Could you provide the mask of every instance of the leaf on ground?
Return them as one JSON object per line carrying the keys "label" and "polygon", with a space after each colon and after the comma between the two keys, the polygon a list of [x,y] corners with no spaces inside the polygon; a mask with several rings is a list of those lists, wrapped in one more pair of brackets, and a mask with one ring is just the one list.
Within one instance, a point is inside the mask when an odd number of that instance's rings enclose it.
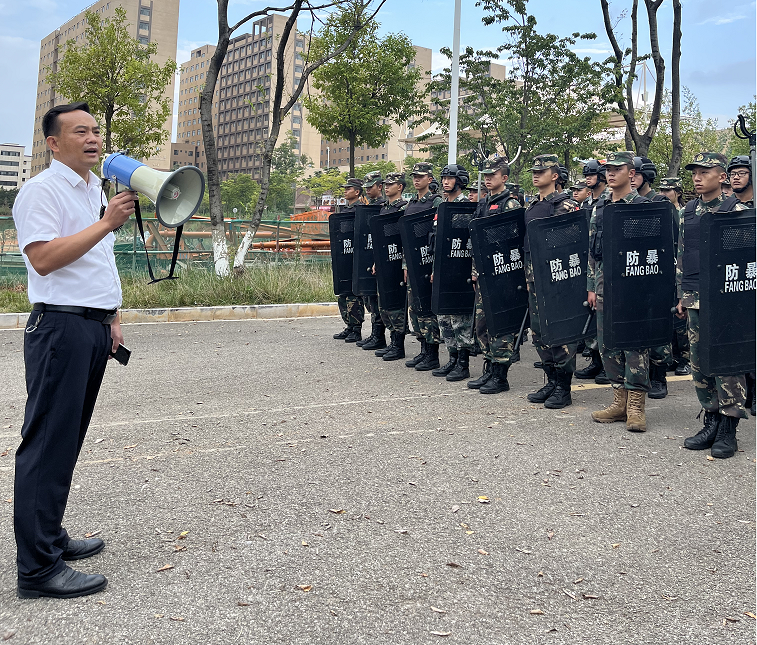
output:
{"label": "leaf on ground", "polygon": [[187,549],[187,547],[183,545],[174,545],[174,552],[179,552],[188,550]]}
{"label": "leaf on ground", "polygon": [[482,555],[488,555],[489,553],[483,549],[478,549],[478,551],[477,552]]}
{"label": "leaf on ground", "polygon": [[138,446],[138,444],[134,444],[132,445],[126,446],[122,449],[126,450],[129,450],[134,448]]}
{"label": "leaf on ground", "polygon": [[547,533],[547,536],[550,541],[554,536],[554,532],[551,531]]}
{"label": "leaf on ground", "polygon": [[329,509],[329,512],[336,514],[344,514],[347,512],[343,509]]}
{"label": "leaf on ground", "polygon": [[582,594],[583,598],[588,600],[591,599],[596,599],[600,598],[596,595],[587,593]]}
{"label": "leaf on ground", "polygon": [[5,641],[9,640],[11,638],[15,635],[16,631],[14,630],[8,630],[2,633],[2,640]]}
{"label": "leaf on ground", "polygon": [[532,615],[544,615],[544,613],[542,610],[538,609],[533,609],[528,612]]}
{"label": "leaf on ground", "polygon": [[544,576],[544,572],[543,571],[539,571],[537,574],[537,577],[542,577]]}
{"label": "leaf on ground", "polygon": [[396,529],[394,530],[396,533],[403,534],[408,534],[408,530],[406,529]]}
{"label": "leaf on ground", "polygon": [[727,616],[725,618],[726,621],[733,622],[740,622],[740,618]]}
{"label": "leaf on ground", "polygon": [[530,554],[533,552],[531,551],[526,549],[522,549],[518,547],[516,547],[515,550],[522,553],[526,554]]}
{"label": "leaf on ground", "polygon": [[98,444],[104,441],[106,439],[102,438],[99,438],[94,441],[95,444]]}
{"label": "leaf on ground", "polygon": [[445,565],[454,568],[462,568],[462,565],[459,564],[454,562],[449,562]]}
{"label": "leaf on ground", "polygon": [[85,534],[85,538],[91,538],[100,534],[101,532],[101,530],[97,530],[95,531],[89,532]]}
{"label": "leaf on ground", "polygon": [[433,606],[430,606],[431,611],[442,614],[446,614],[448,610],[444,610]]}
{"label": "leaf on ground", "polygon": [[169,616],[170,620],[177,622],[184,622],[185,620],[185,618],[180,616]]}
{"label": "leaf on ground", "polygon": [[245,601],[238,601],[237,605],[241,607],[245,607],[250,606],[250,603],[249,603]]}
{"label": "leaf on ground", "polygon": [[105,605],[108,603],[104,600],[99,600],[95,602],[101,605]]}
{"label": "leaf on ground", "polygon": [[308,542],[307,542],[303,540],[302,542],[301,540],[301,544],[303,547],[307,547],[309,546]]}
{"label": "leaf on ground", "polygon": [[157,570],[156,572],[160,572],[169,570],[174,568],[174,565],[170,564],[167,564]]}
{"label": "leaf on ground", "polygon": [[450,631],[445,631],[447,632],[439,631],[430,631],[429,633],[432,635],[444,637],[450,636],[453,633]]}
{"label": "leaf on ground", "polygon": [[575,580],[574,579],[574,584],[579,584],[579,583],[584,581],[584,578],[579,578]]}
{"label": "leaf on ground", "polygon": [[457,513],[460,509],[460,506],[458,505],[453,505],[451,509],[451,510],[453,513]]}
{"label": "leaf on ground", "polygon": [[715,461],[715,458],[710,455],[709,455],[705,458],[709,461]]}
{"label": "leaf on ground", "polygon": [[478,496],[477,500],[479,503],[486,504],[490,503],[490,499],[486,496]]}
{"label": "leaf on ground", "polygon": [[9,452],[10,451],[6,450],[1,453],[0,452],[0,457],[3,457],[8,456]]}
{"label": "leaf on ground", "polygon": [[757,615],[754,614],[756,613],[750,612],[745,612],[745,615],[753,619],[757,619]]}
{"label": "leaf on ground", "polygon": [[614,543],[611,545],[613,549],[617,549],[620,545],[621,547],[621,543]]}
{"label": "leaf on ground", "polygon": [[163,618],[166,615],[162,614],[154,614],[154,617],[157,619]]}
{"label": "leaf on ground", "polygon": [[190,531],[184,531],[180,533],[180,535],[176,538],[179,540],[187,539],[185,538],[189,535]]}
{"label": "leaf on ground", "polygon": [[306,593],[312,590],[312,585],[297,585],[297,588]]}
{"label": "leaf on ground", "polygon": [[575,600],[576,599],[576,595],[573,593],[565,589],[563,589],[563,592],[569,597]]}

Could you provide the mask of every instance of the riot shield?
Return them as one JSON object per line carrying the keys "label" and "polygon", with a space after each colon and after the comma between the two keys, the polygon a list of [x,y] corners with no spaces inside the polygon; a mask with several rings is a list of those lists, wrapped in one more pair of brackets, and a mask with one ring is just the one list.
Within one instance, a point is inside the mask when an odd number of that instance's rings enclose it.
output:
{"label": "riot shield", "polygon": [[353,242],[355,213],[350,211],[345,213],[334,213],[329,216],[329,227],[332,268],[333,286],[335,295],[347,295],[352,294],[352,282],[354,249]]}
{"label": "riot shield", "polygon": [[478,204],[471,202],[443,202],[438,206],[433,268],[434,281],[432,288],[432,311],[436,314],[469,314],[473,310],[475,294],[471,285],[472,253],[469,225]]}
{"label": "riot shield", "polygon": [[353,265],[352,284],[353,294],[361,296],[377,295],[376,279],[372,272],[374,262],[373,243],[370,226],[370,219],[380,211],[381,205],[361,205],[357,206],[355,210],[354,258]]}
{"label": "riot shield", "polygon": [[525,233],[524,216],[524,208],[519,208],[494,215],[475,219],[470,222],[471,239],[488,332],[493,336],[518,332],[528,308],[528,297],[525,278],[523,242]]}
{"label": "riot shield", "polygon": [[407,289],[404,280],[404,274],[402,265],[403,257],[403,250],[398,221],[403,214],[402,210],[382,215],[373,216],[370,221],[374,250],[374,257],[376,269],[376,276],[381,307],[388,310],[399,310],[406,306]]}
{"label": "riot shield", "polygon": [[700,318],[699,359],[701,372],[709,376],[719,376],[741,374],[755,370],[755,354],[757,350],[755,331],[757,324],[755,316],[755,286],[757,270],[755,243],[755,209],[722,213],[706,213],[700,222]]}
{"label": "riot shield", "polygon": [[431,299],[432,289],[430,280],[434,254],[430,244],[430,235],[434,229],[434,219],[435,209],[429,209],[400,217],[399,222],[400,233],[408,276],[413,298],[411,305],[418,314],[427,315],[431,313]]}
{"label": "riot shield", "polygon": [[672,204],[663,202],[609,204],[604,208],[603,223],[603,273],[604,277],[603,342],[608,349],[640,350],[670,343],[673,331],[670,297],[675,284]]}
{"label": "riot shield", "polygon": [[[542,342],[549,346],[562,345],[596,335],[596,319],[584,305],[587,295],[586,274],[589,249],[588,225],[585,210],[579,210],[559,216],[533,220],[527,225],[534,276],[536,298],[540,317]],[[591,323],[584,334],[584,327],[591,316]]]}

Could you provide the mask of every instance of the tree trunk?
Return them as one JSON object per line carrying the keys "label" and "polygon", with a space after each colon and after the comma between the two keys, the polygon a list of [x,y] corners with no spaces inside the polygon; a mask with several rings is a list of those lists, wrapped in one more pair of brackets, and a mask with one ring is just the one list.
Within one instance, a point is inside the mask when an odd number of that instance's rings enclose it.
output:
{"label": "tree trunk", "polygon": [[355,177],[355,142],[356,138],[354,133],[350,135],[349,144],[350,142],[349,162],[350,166],[349,175],[351,177]]}
{"label": "tree trunk", "polygon": [[681,27],[682,9],[680,0],[673,0],[674,19],[673,26],[673,36],[671,66],[671,76],[672,82],[671,97],[672,101],[671,112],[672,152],[667,175],[674,178],[679,173],[682,159],[683,149],[680,134],[680,72],[681,40],[682,36]]}
{"label": "tree trunk", "polygon": [[105,115],[105,153],[109,155],[112,151],[112,135],[111,131],[113,114],[114,114],[114,107],[111,103],[106,110]]}

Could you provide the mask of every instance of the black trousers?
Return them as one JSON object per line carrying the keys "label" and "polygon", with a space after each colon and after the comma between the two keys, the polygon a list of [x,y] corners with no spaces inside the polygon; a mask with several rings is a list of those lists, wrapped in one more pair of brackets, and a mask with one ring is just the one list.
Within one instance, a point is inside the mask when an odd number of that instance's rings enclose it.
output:
{"label": "black trousers", "polygon": [[17,548],[18,579],[24,582],[43,583],[61,572],[66,565],[60,557],[70,538],[62,525],[74,469],[88,428],[105,370],[111,346],[110,326],[73,314],[56,312],[33,312],[28,322],[24,340],[27,398],[21,444],[16,454],[14,505],[14,525]]}

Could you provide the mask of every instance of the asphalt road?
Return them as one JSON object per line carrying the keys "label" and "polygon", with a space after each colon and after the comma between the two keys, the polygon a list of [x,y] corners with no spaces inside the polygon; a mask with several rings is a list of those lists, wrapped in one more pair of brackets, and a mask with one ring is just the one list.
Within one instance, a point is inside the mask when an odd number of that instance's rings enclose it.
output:
{"label": "asphalt road", "polygon": [[[13,458],[23,417],[23,331],[0,331],[0,637],[11,643],[57,644],[427,644],[753,644],[755,630],[755,419],[739,425],[739,454],[726,461],[709,461],[705,452],[684,451],[681,440],[701,427],[691,381],[673,381],[666,401],[648,401],[648,433],[629,434],[622,424],[592,424],[589,413],[611,401],[607,386],[574,390],[574,406],[555,412],[528,403],[524,396],[542,382],[530,344],[510,374],[511,392],[490,397],[381,359],[330,337],[342,327],[335,318],[137,325],[126,327],[126,343],[134,351],[129,367],[109,366],[96,412],[75,475],[64,526],[75,537],[98,532],[108,543],[102,554],[76,564],[83,571],[104,573],[110,581],[106,592],[75,600],[17,600],[12,524]],[[471,360],[478,375],[481,357]]]}

